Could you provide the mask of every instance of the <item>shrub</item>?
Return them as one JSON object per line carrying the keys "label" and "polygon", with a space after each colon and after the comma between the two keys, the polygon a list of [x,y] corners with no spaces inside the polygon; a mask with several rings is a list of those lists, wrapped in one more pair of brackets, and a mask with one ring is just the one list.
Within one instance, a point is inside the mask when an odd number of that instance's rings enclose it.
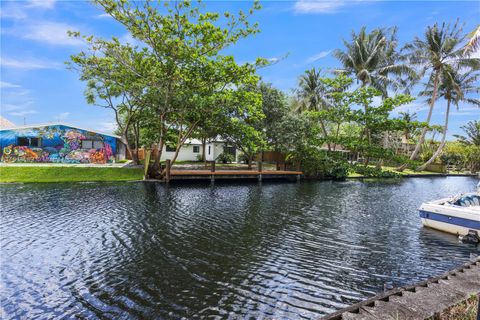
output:
{"label": "shrub", "polygon": [[238,160],[239,162],[244,163],[248,163],[248,159],[249,160],[247,155],[243,153],[239,155]]}
{"label": "shrub", "polygon": [[226,153],[221,153],[216,159],[217,162],[222,163],[232,163],[235,159],[235,158],[232,154]]}
{"label": "shrub", "polygon": [[296,161],[300,160],[302,170],[307,177],[325,178],[344,179],[347,177],[350,169],[350,164],[338,154],[334,153],[327,153],[326,151],[322,151],[309,149],[310,150],[303,150],[300,157],[290,157]]}
{"label": "shrub", "polygon": [[381,169],[375,167],[357,166],[355,168],[355,172],[369,178],[400,178],[401,174],[397,173],[397,172],[381,170]]}

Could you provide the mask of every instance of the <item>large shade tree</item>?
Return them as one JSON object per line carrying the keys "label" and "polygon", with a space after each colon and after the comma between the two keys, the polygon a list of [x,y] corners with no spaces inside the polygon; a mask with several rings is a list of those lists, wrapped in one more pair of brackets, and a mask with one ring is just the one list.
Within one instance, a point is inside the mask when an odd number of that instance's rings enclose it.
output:
{"label": "large shade tree", "polygon": [[[237,15],[227,13],[207,12],[200,2],[193,4],[189,1],[149,1],[139,2],[104,0],[92,1],[125,28],[141,44],[135,49],[146,57],[140,61],[125,59],[121,51],[112,45],[112,41],[90,36],[84,36],[92,53],[82,52],[76,57],[108,56],[129,73],[129,79],[133,79],[144,86],[145,101],[151,102],[145,109],[148,114],[141,117],[149,125],[139,130],[153,139],[158,150],[150,173],[157,176],[162,149],[167,144],[175,148],[175,154],[171,160],[175,162],[182,145],[194,134],[199,125],[207,118],[214,118],[223,113],[234,113],[243,114],[254,113],[261,108],[259,97],[257,93],[241,89],[257,84],[256,68],[267,63],[264,59],[259,59],[254,63],[238,64],[232,56],[221,54],[228,48],[240,40],[258,32],[258,25],[249,23],[249,17],[259,7],[256,2],[248,13],[240,11]],[[162,170],[160,176],[166,173]],[[72,34],[79,37],[79,33]]]}

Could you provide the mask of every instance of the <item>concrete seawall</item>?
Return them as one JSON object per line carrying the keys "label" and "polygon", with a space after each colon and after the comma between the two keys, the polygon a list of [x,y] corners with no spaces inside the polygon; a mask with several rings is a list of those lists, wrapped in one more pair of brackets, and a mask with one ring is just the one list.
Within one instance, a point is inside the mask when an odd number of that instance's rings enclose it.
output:
{"label": "concrete seawall", "polygon": [[467,299],[473,294],[480,294],[480,256],[476,259],[441,275],[412,285],[397,288],[390,290],[321,318],[325,320],[370,320],[391,319],[400,320],[425,319],[431,317]]}

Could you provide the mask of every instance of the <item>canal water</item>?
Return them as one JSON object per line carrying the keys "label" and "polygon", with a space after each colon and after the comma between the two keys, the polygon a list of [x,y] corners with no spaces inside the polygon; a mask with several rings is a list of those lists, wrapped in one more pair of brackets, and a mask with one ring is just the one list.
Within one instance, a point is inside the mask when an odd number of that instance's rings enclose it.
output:
{"label": "canal water", "polygon": [[397,286],[425,279],[468,261],[470,254],[480,254],[474,246],[459,243],[456,237],[421,227],[416,208],[424,201],[474,190],[477,180],[465,177],[417,178],[394,182],[324,182],[227,184],[171,185],[132,183],[106,184],[41,184],[1,186],[1,246],[0,319],[86,318],[90,319],[229,318],[302,319],[324,315],[383,290],[384,286]]}

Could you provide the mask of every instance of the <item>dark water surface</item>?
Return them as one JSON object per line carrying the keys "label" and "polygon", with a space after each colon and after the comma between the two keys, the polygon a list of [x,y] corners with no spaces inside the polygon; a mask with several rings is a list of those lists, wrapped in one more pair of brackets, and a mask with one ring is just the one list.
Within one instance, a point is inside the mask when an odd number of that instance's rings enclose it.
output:
{"label": "dark water surface", "polygon": [[124,183],[118,184],[46,184],[1,186],[1,248],[0,317],[8,319],[85,318],[127,319],[176,318],[310,318],[328,313],[381,291],[385,283],[397,286],[421,280],[466,262],[471,253],[480,253],[475,247],[458,243],[457,237],[421,227],[417,211],[421,202],[473,190],[477,179],[462,177],[418,178],[390,183],[350,181],[344,182],[316,182],[227,185],[164,186],[159,184]]}

